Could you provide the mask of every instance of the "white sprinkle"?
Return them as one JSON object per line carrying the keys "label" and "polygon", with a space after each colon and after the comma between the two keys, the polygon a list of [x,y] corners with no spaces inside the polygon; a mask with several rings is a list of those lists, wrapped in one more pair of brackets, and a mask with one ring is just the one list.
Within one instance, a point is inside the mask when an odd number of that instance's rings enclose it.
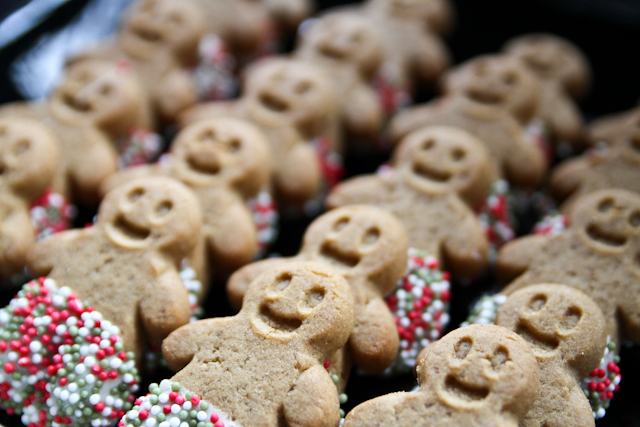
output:
{"label": "white sprinkle", "polygon": [[181,410],[181,409],[180,405],[176,404],[173,404],[171,407],[171,412],[174,414],[178,414]]}
{"label": "white sprinkle", "polygon": [[111,360],[110,365],[111,368],[116,369],[120,367],[122,363],[122,361],[120,358],[116,357]]}
{"label": "white sprinkle", "polygon": [[165,404],[163,403],[167,403],[169,400],[168,394],[164,393],[161,393],[158,397],[159,402]]}
{"label": "white sprinkle", "polygon": [[84,374],[86,372],[87,368],[84,364],[77,364],[75,368],[75,372],[80,375]]}
{"label": "white sprinkle", "polygon": [[89,397],[89,403],[93,405],[96,405],[100,400],[100,395],[98,394],[94,394]]}
{"label": "white sprinkle", "polygon": [[176,417],[172,417],[169,423],[171,427],[178,427],[180,424],[180,419]]}
{"label": "white sprinkle", "polygon": [[71,393],[69,397],[69,402],[70,404],[74,404],[78,402],[80,398],[79,394],[77,393]]}
{"label": "white sprinkle", "polygon": [[69,399],[69,395],[70,395],[69,391],[65,389],[60,392],[60,396],[58,397],[62,400],[66,400],[65,401]]}
{"label": "white sprinkle", "polygon": [[153,418],[147,418],[145,422],[146,426],[149,427],[154,427],[156,424],[156,420]]}

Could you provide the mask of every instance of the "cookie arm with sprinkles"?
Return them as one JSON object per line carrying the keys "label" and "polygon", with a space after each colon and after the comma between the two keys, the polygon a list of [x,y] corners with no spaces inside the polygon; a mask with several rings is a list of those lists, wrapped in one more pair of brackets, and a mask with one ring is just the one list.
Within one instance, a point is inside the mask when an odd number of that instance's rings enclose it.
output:
{"label": "cookie arm with sprinkles", "polygon": [[508,283],[525,272],[529,266],[534,256],[538,253],[540,248],[548,241],[548,237],[541,235],[531,235],[516,239],[504,245],[499,252],[496,266],[498,281],[503,284]]}
{"label": "cookie arm with sprinkles", "polygon": [[335,385],[331,380],[326,370],[319,364],[308,369],[301,374],[287,396],[284,403],[284,415],[287,427],[334,427],[338,425],[340,419],[338,394]]}
{"label": "cookie arm with sprinkles", "polygon": [[235,317],[226,317],[201,320],[196,322],[187,324],[173,331],[162,343],[162,353],[170,370],[175,372],[179,371],[189,364],[199,349],[201,344],[205,344],[209,340],[208,336],[224,330],[227,324],[232,323]]}
{"label": "cookie arm with sprinkles", "polygon": [[291,258],[272,258],[252,263],[236,271],[229,279],[227,283],[227,293],[229,301],[232,307],[238,310],[241,308],[244,295],[251,282],[264,271],[272,269],[284,263],[288,262]]}
{"label": "cookie arm with sprinkles", "polygon": [[159,345],[166,336],[179,327],[188,323],[191,315],[191,309],[187,291],[177,272],[169,269],[156,278],[155,283],[147,283],[146,292],[140,304],[140,315],[150,344]]}

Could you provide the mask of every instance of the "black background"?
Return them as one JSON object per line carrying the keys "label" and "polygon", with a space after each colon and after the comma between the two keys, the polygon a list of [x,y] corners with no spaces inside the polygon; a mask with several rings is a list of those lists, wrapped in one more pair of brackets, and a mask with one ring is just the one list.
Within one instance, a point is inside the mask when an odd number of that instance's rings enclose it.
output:
{"label": "black background", "polygon": [[[640,48],[640,0],[454,0],[457,17],[456,27],[447,40],[456,63],[460,62],[479,54],[497,51],[509,38],[528,32],[552,32],[567,38],[577,44],[588,55],[593,71],[593,87],[580,104],[587,120],[597,116],[634,107],[640,97],[640,62],[637,58]],[[640,380],[640,347],[623,347],[621,367],[623,378],[620,392],[616,396],[605,418],[597,422],[597,426],[640,426],[640,393],[635,382]],[[61,28],[87,4],[89,0],[72,0],[55,11],[40,25],[0,51],[0,103],[21,99],[8,79],[7,69],[16,56],[33,44],[41,34]],[[349,400],[346,410],[362,401],[387,392],[412,388],[415,382],[411,376],[392,380],[375,377],[365,377],[354,374],[347,390]],[[492,282],[488,280],[466,288],[455,284],[452,305],[452,328],[465,318],[469,304],[482,291],[488,290]],[[284,255],[291,255],[297,252],[307,221],[286,221],[281,224],[281,238],[274,250]],[[347,175],[373,172],[383,157],[358,158],[346,157]],[[227,315],[232,312],[224,301],[224,292],[213,290],[206,307],[208,317]],[[0,20],[12,11],[27,0],[0,0]],[[351,2],[336,0],[318,0],[321,9]],[[17,418],[0,415],[0,422],[8,426],[21,424]],[[92,212],[82,212],[78,225],[91,218]],[[430,93],[422,93],[421,100],[429,99]],[[3,301],[11,296],[4,295]]]}

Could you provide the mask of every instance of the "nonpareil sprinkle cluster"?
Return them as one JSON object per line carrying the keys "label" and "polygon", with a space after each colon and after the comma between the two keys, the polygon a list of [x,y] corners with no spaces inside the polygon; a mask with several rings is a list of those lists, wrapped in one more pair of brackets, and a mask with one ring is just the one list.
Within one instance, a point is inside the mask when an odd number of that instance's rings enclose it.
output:
{"label": "nonpareil sprinkle cluster", "polygon": [[0,311],[0,360],[4,368],[0,372],[0,404],[8,413],[21,415],[23,423],[30,427],[89,425],[94,427],[110,425],[130,408],[138,388],[139,379],[133,353],[125,353],[119,333],[119,329],[91,307],[86,307],[68,287],[59,288],[52,279],[41,278],[25,284],[8,306]]}
{"label": "nonpareil sprinkle cluster", "polygon": [[394,363],[385,372],[390,373],[411,371],[414,367],[416,358],[421,350],[429,344],[441,337],[443,331],[449,323],[450,277],[449,272],[441,272],[438,260],[425,252],[410,248],[407,272],[404,277],[400,279],[395,289],[385,300],[394,317],[400,338],[400,350]]}

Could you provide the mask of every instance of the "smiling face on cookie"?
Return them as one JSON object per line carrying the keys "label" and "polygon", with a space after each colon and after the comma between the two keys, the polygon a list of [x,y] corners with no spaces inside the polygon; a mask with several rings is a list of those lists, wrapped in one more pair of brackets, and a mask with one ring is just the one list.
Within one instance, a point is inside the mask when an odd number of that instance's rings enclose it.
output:
{"label": "smiling face on cookie", "polygon": [[492,325],[473,325],[453,331],[429,347],[424,358],[419,362],[418,369],[421,390],[434,390],[440,401],[447,406],[456,410],[472,411],[485,409],[495,411],[506,407],[517,410],[520,405],[528,409],[527,401],[532,403],[537,393],[538,368],[537,363],[526,343],[514,333],[504,328]]}
{"label": "smiling face on cookie", "polygon": [[324,342],[314,344],[321,346],[330,346],[332,342],[345,341],[351,330],[343,330],[339,325],[349,324],[349,319],[353,320],[353,299],[350,288],[344,279],[329,268],[316,263],[297,263],[289,263],[264,273],[254,280],[248,288],[240,314],[246,313],[255,332],[266,338],[281,341],[307,341],[311,344],[318,339]]}
{"label": "smiling face on cookie", "polygon": [[551,284],[542,284],[527,287],[511,295],[501,307],[497,316],[496,324],[507,327],[520,335],[531,347],[538,360],[550,360],[559,358],[577,368],[585,366],[589,369],[601,357],[606,339],[604,332],[605,321],[602,312],[594,301],[581,291],[567,286]]}
{"label": "smiling face on cookie", "polygon": [[38,121],[16,117],[5,117],[0,120],[0,190],[4,189],[30,197],[35,197],[41,194],[51,182],[53,176],[58,166],[59,153],[58,142],[45,126]]}
{"label": "smiling face on cookie", "polygon": [[515,39],[508,43],[505,50],[508,54],[519,58],[536,74],[544,79],[556,80],[563,85],[565,89],[574,96],[584,92],[589,83],[590,73],[588,62],[583,54],[577,47],[567,40],[551,34],[530,34]]}
{"label": "smiling face on cookie", "polygon": [[[395,280],[387,280],[388,277],[400,277],[406,266],[406,255],[408,248],[408,238],[402,225],[393,215],[382,209],[371,206],[353,205],[333,210],[320,217],[312,223],[305,234],[301,253],[308,254],[313,260],[330,266],[338,272],[348,278],[361,276],[379,284],[394,284]],[[392,289],[380,289],[384,294]]]}
{"label": "smiling face on cookie", "polygon": [[474,200],[484,197],[489,186],[495,178],[490,157],[482,142],[467,132],[457,129],[445,127],[428,127],[411,133],[402,141],[395,154],[394,164],[402,175],[406,183],[424,193],[431,194],[457,193],[467,200]]}
{"label": "smiling face on cookie", "polygon": [[449,94],[460,94],[480,104],[505,108],[523,122],[529,121],[537,106],[540,87],[536,76],[525,67],[523,63],[517,59],[506,55],[484,55],[467,62],[450,72],[445,81],[445,91]]}
{"label": "smiling face on cookie", "polygon": [[310,52],[314,56],[327,59],[339,63],[354,63],[362,73],[367,75],[374,72],[379,66],[382,60],[383,49],[381,40],[372,23],[365,18],[354,14],[344,14],[331,14],[315,20],[309,26],[304,35],[302,42],[302,50]]}
{"label": "smiling face on cookie", "polygon": [[100,206],[97,224],[103,227],[108,238],[114,245],[127,249],[142,249],[153,248],[178,251],[182,250],[182,242],[192,241],[198,236],[202,220],[199,203],[192,192],[182,184],[172,179],[164,177],[150,177],[136,179],[119,186],[108,193]]}
{"label": "smiling face on cookie", "polygon": [[290,125],[302,130],[319,126],[319,122],[335,107],[333,87],[328,77],[321,72],[318,68],[299,60],[279,58],[265,60],[254,67],[247,76],[246,97],[250,116],[257,124],[267,126],[275,126]]}
{"label": "smiling face on cookie", "polygon": [[50,108],[53,115],[59,120],[74,125],[90,123],[112,133],[116,129],[128,130],[138,121],[143,103],[146,99],[138,80],[130,65],[126,61],[115,62],[96,60],[83,60],[73,64],[67,71],[66,75],[59,87],[55,89],[50,98]]}
{"label": "smiling face on cookie", "polygon": [[171,151],[175,160],[172,166],[180,180],[194,186],[207,186],[225,184],[233,186],[250,196],[268,182],[270,171],[270,155],[267,141],[258,129],[250,123],[232,118],[213,118],[196,122],[183,129],[176,138]]}
{"label": "smiling face on cookie", "polygon": [[640,239],[640,195],[622,189],[609,189],[590,193],[578,199],[572,207],[570,218],[572,227],[576,227],[584,243],[596,251],[612,253],[626,253],[632,245],[637,244]]}
{"label": "smiling face on cookie", "polygon": [[134,6],[125,22],[121,32],[121,39],[125,50],[132,56],[147,59],[162,50],[167,50],[184,64],[194,63],[197,59],[199,42],[205,30],[205,25],[202,13],[198,5],[190,0],[175,1],[171,0],[143,0]]}

